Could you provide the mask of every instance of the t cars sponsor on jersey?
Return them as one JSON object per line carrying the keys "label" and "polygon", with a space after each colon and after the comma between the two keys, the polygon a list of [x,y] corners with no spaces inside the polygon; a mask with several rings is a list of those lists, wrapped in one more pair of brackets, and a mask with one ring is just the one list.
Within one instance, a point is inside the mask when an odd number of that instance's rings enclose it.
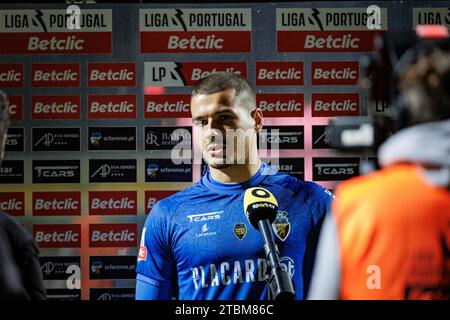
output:
{"label": "t cars sponsor on jersey", "polygon": [[80,257],[76,256],[41,256],[39,259],[44,280],[67,280],[70,275],[67,271],[71,266],[76,266],[81,267]]}
{"label": "t cars sponsor on jersey", "polygon": [[304,180],[305,175],[304,162],[304,158],[280,158],[278,159],[267,158],[263,159],[260,159],[264,162],[276,168],[280,172],[285,173],[294,177],[300,180]]}
{"label": "t cars sponsor on jersey", "polygon": [[137,191],[89,191],[89,215],[137,215]]}
{"label": "t cars sponsor on jersey", "polygon": [[246,62],[222,62],[144,62],[144,86],[171,87],[193,86],[201,79],[212,74],[223,71],[230,72],[234,72],[246,78],[247,76],[247,66]]}
{"label": "t cars sponsor on jersey", "polygon": [[89,279],[136,279],[136,256],[89,256]]}
{"label": "t cars sponsor on jersey", "polygon": [[81,300],[81,289],[46,289],[46,298],[49,300]]}
{"label": "t cars sponsor on jersey", "polygon": [[89,182],[94,183],[99,183],[126,182],[135,183],[137,180],[137,163],[136,159],[89,159]]}
{"label": "t cars sponsor on jersey", "polygon": [[137,143],[136,138],[136,127],[88,127],[88,151],[108,151],[131,150],[136,150]]}
{"label": "t cars sponsor on jersey", "polygon": [[[18,64],[2,63],[0,66],[0,87],[4,88],[15,87],[24,87],[24,64]],[[0,50],[1,52],[1,45]]]}
{"label": "t cars sponsor on jersey", "polygon": [[136,86],[136,62],[108,62],[106,63],[88,63],[88,87],[101,87],[124,86],[129,86],[133,87]]}
{"label": "t cars sponsor on jersey", "polygon": [[152,53],[156,52],[175,53],[200,53],[229,52],[251,52],[252,13],[250,8],[217,8],[209,9],[205,8],[199,9],[192,8],[166,9],[159,8],[157,9],[140,9],[140,47],[142,53]]}
{"label": "t cars sponsor on jersey", "polygon": [[158,191],[148,190],[146,191],[145,192],[145,212],[146,214],[150,213],[150,210],[153,209],[154,205],[159,201],[174,194],[178,192],[177,190],[172,190],[168,191],[164,190],[165,191]]}
{"label": "t cars sponsor on jersey", "polygon": [[283,85],[304,85],[304,67],[303,62],[287,62],[273,61],[269,62],[261,61],[256,61],[256,85],[270,85],[274,86]]}
{"label": "t cars sponsor on jersey", "polygon": [[73,54],[112,53],[112,9],[83,9],[73,20],[69,16],[66,9],[64,9],[8,10],[0,10],[0,17],[0,54]]}
{"label": "t cars sponsor on jersey", "polygon": [[192,146],[192,127],[185,126],[181,127],[159,127],[154,126],[150,127],[145,127],[145,135],[144,139],[145,145],[145,150],[172,150],[176,146],[183,149],[187,150],[191,150]]}
{"label": "t cars sponsor on jersey", "polygon": [[172,95],[145,95],[144,99],[145,111],[145,118],[191,118],[190,107],[190,95],[184,94],[174,94]]}
{"label": "t cars sponsor on jersey", "polygon": [[312,93],[312,117],[331,117],[348,115],[351,116],[356,116],[360,114],[360,101],[358,93]]}
{"label": "t cars sponsor on jersey", "polygon": [[279,149],[304,149],[304,126],[264,126],[260,133],[258,137],[258,150],[274,149],[276,147]]}
{"label": "t cars sponsor on jersey", "polygon": [[0,171],[0,184],[24,184],[24,160],[3,160],[1,164]]}
{"label": "t cars sponsor on jersey", "polygon": [[74,192],[32,192],[33,206],[33,216],[77,216],[81,215],[81,192]]}
{"label": "t cars sponsor on jersey", "polygon": [[91,288],[89,289],[90,295],[90,300],[135,300],[135,288]]}
{"label": "t cars sponsor on jersey", "polygon": [[37,244],[41,248],[81,248],[81,224],[34,224],[32,228],[34,238]]}
{"label": "t cars sponsor on jersey", "polygon": [[313,157],[313,181],[340,181],[345,180],[358,175],[359,174],[360,158],[358,157]]}
{"label": "t cars sponsor on jersey", "polygon": [[0,210],[5,212],[12,216],[25,216],[25,192],[0,192]]}
{"label": "t cars sponsor on jersey", "polygon": [[429,7],[425,8],[412,8],[413,20],[413,27],[414,31],[417,25],[443,25],[450,29],[450,11],[448,7]]}
{"label": "t cars sponsor on jersey", "polygon": [[131,94],[129,95],[88,95],[88,119],[135,119],[137,114],[136,111],[136,95]]}
{"label": "t cars sponsor on jersey", "polygon": [[33,120],[48,120],[71,119],[80,119],[80,95],[32,95],[32,111],[31,116]]}
{"label": "t cars sponsor on jersey", "polygon": [[[191,159],[185,159],[185,163],[176,164],[170,159],[145,159],[145,182],[192,182],[193,176],[192,163]],[[177,159],[177,161],[182,161],[181,159]]]}
{"label": "t cars sponsor on jersey", "polygon": [[32,151],[80,151],[80,127],[54,127],[50,128],[44,127],[32,127]]}
{"label": "t cars sponsor on jersey", "polygon": [[359,8],[276,8],[276,15],[277,45],[277,52],[357,52],[370,51],[374,50],[374,41],[376,34],[387,31],[387,8],[382,8],[378,11],[374,10],[368,11],[366,6]]}
{"label": "t cars sponsor on jersey", "polygon": [[33,179],[33,183],[80,183],[80,160],[33,160],[32,163]]}
{"label": "t cars sponsor on jersey", "polygon": [[304,117],[304,94],[286,94],[256,94],[257,106],[262,110],[264,117]]}
{"label": "t cars sponsor on jersey", "polygon": [[31,83],[32,87],[80,87],[80,63],[31,63]]}
{"label": "t cars sponsor on jersey", "polygon": [[15,128],[9,127],[11,128],[8,128],[5,145],[5,151],[8,152],[23,152],[24,150],[24,128]]}
{"label": "t cars sponsor on jersey", "polygon": [[358,85],[359,79],[359,61],[313,61],[311,64],[311,81],[312,85]]}
{"label": "t cars sponsor on jersey", "polygon": [[137,247],[137,224],[130,223],[126,224],[89,224],[89,247]]}
{"label": "t cars sponsor on jersey", "polygon": [[9,104],[9,116],[10,120],[23,120],[23,96],[10,95],[8,96]]}
{"label": "t cars sponsor on jersey", "polygon": [[324,125],[313,125],[312,128],[312,145],[313,149],[331,149],[330,144],[330,138],[328,133],[326,129],[328,127]]}

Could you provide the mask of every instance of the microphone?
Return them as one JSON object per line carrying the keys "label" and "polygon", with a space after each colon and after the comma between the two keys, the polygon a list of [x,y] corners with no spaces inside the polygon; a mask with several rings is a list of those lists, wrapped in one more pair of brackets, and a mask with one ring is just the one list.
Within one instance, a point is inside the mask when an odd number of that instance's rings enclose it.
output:
{"label": "microphone", "polygon": [[271,225],[277,217],[278,204],[277,200],[269,190],[259,187],[246,189],[244,196],[244,209],[248,220],[253,227],[261,232],[264,243],[264,249],[266,256],[271,268],[271,273],[269,279],[269,300],[293,300],[295,297],[295,291],[293,283],[288,272],[283,269],[279,257],[279,252],[272,233]]}

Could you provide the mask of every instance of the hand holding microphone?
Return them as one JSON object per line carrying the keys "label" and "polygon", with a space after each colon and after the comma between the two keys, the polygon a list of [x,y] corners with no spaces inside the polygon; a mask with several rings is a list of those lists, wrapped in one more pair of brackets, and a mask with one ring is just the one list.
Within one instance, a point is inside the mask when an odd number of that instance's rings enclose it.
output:
{"label": "hand holding microphone", "polygon": [[295,296],[295,292],[293,283],[287,271],[283,270],[280,262],[278,249],[272,234],[271,225],[277,217],[278,204],[276,199],[271,192],[266,189],[259,187],[255,187],[246,190],[244,196],[244,209],[248,220],[252,226],[261,232],[264,242],[264,249],[266,254],[266,258],[269,262],[271,267],[271,273],[269,279],[269,300],[293,300]]}

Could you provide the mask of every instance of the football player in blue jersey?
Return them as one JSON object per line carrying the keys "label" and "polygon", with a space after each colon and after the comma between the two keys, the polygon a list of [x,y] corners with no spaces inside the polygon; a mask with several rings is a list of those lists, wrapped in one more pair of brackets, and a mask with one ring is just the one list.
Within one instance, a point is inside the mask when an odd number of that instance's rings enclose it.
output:
{"label": "football player in blue jersey", "polygon": [[[192,91],[191,110],[196,141],[209,168],[199,182],[157,203],[151,211],[143,228],[137,265],[136,299],[187,299],[266,300],[268,292],[267,283],[271,266],[266,262],[261,234],[249,224],[244,211],[243,198],[246,189],[257,186],[270,190],[277,200],[279,208],[276,220],[272,224],[273,232],[280,254],[281,263],[292,278],[297,299],[304,299],[309,284],[319,231],[325,214],[329,211],[332,195],[324,188],[314,183],[302,181],[280,172],[276,168],[263,163],[258,156],[257,135],[262,127],[263,113],[256,105],[255,92],[247,81],[235,73],[216,73],[201,80]],[[244,137],[244,144],[236,143]]]}

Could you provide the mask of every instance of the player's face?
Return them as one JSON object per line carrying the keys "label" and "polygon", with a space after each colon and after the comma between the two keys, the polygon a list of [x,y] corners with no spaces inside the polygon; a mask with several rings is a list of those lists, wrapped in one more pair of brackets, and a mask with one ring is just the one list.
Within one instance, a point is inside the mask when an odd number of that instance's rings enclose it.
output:
{"label": "player's face", "polygon": [[[249,149],[256,149],[255,118],[254,120],[255,111],[251,112],[247,106],[243,105],[248,100],[241,97],[237,97],[234,88],[224,91],[208,95],[198,95],[191,98],[191,110],[194,127],[196,143],[201,149],[205,162],[210,166],[217,169],[228,167],[236,163],[248,163],[249,157]],[[238,144],[238,139],[244,142]]]}

